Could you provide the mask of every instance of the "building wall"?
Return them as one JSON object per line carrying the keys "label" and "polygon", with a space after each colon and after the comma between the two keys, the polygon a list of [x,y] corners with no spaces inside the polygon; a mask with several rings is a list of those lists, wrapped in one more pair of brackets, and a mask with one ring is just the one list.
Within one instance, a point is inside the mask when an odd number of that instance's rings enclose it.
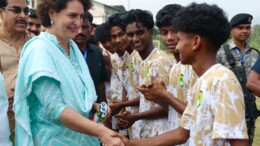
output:
{"label": "building wall", "polygon": [[41,0],[28,0],[29,7],[32,8],[36,9],[37,6]]}
{"label": "building wall", "polygon": [[93,5],[92,10],[91,8],[89,12],[93,15],[94,19],[93,18],[93,23],[100,24],[106,22],[110,16],[116,13],[122,12],[124,10],[121,10],[112,6],[110,6],[94,1],[93,0]]}
{"label": "building wall", "polygon": [[94,16],[93,23],[100,24],[106,21],[105,8],[105,6],[103,4],[95,2],[93,2],[93,6],[89,11],[93,16],[93,18]]}

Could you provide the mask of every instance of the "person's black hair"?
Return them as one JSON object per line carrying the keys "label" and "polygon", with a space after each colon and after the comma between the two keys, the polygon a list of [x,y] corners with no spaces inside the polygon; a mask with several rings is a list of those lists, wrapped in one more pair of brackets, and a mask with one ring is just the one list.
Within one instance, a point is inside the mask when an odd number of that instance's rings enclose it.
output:
{"label": "person's black hair", "polygon": [[101,41],[106,41],[111,39],[110,30],[111,27],[110,26],[108,22],[104,23],[103,23],[96,28],[95,36],[96,40],[96,41],[103,42]]}
{"label": "person's black hair", "polygon": [[91,44],[93,44],[98,45],[99,41],[98,42],[95,36],[96,35],[91,35],[88,39],[88,43]]}
{"label": "person's black hair", "polygon": [[94,23],[92,23],[92,27],[96,28],[96,27],[100,26],[98,24]]}
{"label": "person's black hair", "polygon": [[117,26],[121,28],[123,30],[125,30],[125,26],[123,25],[121,16],[125,13],[123,12],[119,13],[114,14],[108,18],[108,22],[111,28],[115,26]]}
{"label": "person's black hair", "polygon": [[123,16],[122,20],[124,25],[127,26],[129,24],[136,22],[137,26],[138,27],[139,27],[138,24],[141,24],[149,30],[153,29],[154,28],[154,24],[153,17],[152,13],[148,11],[139,9],[133,9],[129,11],[125,14],[121,16]]}
{"label": "person's black hair", "polygon": [[7,4],[7,0],[1,0],[0,3],[0,8],[2,8],[6,7],[8,3]]}
{"label": "person's black hair", "polygon": [[[8,0],[1,0],[0,3],[0,8],[3,8],[7,6],[8,4]],[[28,0],[26,0],[25,1],[28,5]]]}
{"label": "person's black hair", "polygon": [[170,4],[165,6],[160,10],[159,11],[156,16],[156,26],[159,28],[167,26],[171,26],[172,22],[172,20],[177,12],[183,8],[181,5],[177,4]]}
{"label": "person's black hair", "polygon": [[32,9],[30,9],[28,16],[29,18],[33,18],[37,19],[38,17],[36,13],[36,10]]}
{"label": "person's black hair", "polygon": [[[53,10],[58,13],[62,10],[66,8],[68,2],[72,0],[41,0],[40,4],[37,7],[37,13],[39,17],[41,20],[42,25],[45,27],[50,27],[51,25],[49,15],[49,11],[52,10]],[[84,11],[88,11],[92,6],[92,1],[90,0],[78,0],[82,3],[84,10]]]}
{"label": "person's black hair", "polygon": [[230,26],[227,18],[223,10],[216,5],[209,5],[205,3],[200,4],[192,3],[192,4],[179,11],[175,16],[172,22],[172,25],[176,31],[198,35],[207,39],[208,41],[216,50],[217,51],[222,44],[228,39],[230,32]]}
{"label": "person's black hair", "polygon": [[93,15],[88,11],[86,11],[85,14],[89,21],[92,26],[93,20]]}

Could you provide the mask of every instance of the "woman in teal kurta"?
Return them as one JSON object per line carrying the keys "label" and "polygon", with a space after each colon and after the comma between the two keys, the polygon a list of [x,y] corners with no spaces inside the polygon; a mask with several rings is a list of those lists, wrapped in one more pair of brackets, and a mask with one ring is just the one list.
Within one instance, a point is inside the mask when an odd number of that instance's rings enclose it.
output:
{"label": "woman in teal kurta", "polygon": [[[14,110],[16,117],[16,125],[15,129],[16,135],[16,145],[23,145],[30,146],[34,145],[49,146],[99,146],[98,138],[105,144],[109,146],[122,144],[118,138],[112,137],[115,133],[103,126],[89,120],[90,113],[93,107],[98,107],[95,102],[97,98],[93,82],[90,76],[88,68],[81,53],[75,43],[71,40],[75,35],[82,22],[83,9],[84,1],[76,0],[43,0],[38,8],[42,22],[47,28],[46,32],[43,32],[38,36],[26,43],[21,54],[15,92]],[[46,16],[47,14],[52,22],[46,23]],[[57,6],[64,2],[64,6],[57,10]]]}

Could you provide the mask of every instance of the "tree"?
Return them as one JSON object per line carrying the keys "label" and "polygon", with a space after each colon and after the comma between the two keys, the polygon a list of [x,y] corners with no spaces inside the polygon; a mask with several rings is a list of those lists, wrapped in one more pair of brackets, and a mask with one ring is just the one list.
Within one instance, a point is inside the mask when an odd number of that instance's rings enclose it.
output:
{"label": "tree", "polygon": [[167,53],[168,55],[170,53],[166,48],[162,40],[161,41],[160,33],[159,29],[157,27],[154,29],[153,42],[155,46],[156,47],[157,47],[161,50]]}
{"label": "tree", "polygon": [[259,50],[260,52],[260,25],[258,24],[257,24],[253,26],[252,31],[251,37],[249,38],[249,42],[250,46]]}

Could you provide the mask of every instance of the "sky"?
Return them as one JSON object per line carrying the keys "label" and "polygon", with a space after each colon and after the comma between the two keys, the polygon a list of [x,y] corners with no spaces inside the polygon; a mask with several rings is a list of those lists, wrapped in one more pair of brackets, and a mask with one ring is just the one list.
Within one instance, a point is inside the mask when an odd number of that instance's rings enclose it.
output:
{"label": "sky", "polygon": [[107,5],[124,5],[126,9],[127,10],[140,8],[138,9],[150,10],[153,14],[154,15],[164,6],[168,4],[175,4],[173,3],[179,4],[183,6],[186,6],[192,2],[201,3],[205,2],[209,4],[216,4],[223,9],[226,13],[229,19],[229,20],[235,15],[239,13],[248,13],[252,15],[253,15],[253,19],[252,23],[255,24],[260,24],[260,0],[192,0],[143,0],[94,0],[103,3]]}

